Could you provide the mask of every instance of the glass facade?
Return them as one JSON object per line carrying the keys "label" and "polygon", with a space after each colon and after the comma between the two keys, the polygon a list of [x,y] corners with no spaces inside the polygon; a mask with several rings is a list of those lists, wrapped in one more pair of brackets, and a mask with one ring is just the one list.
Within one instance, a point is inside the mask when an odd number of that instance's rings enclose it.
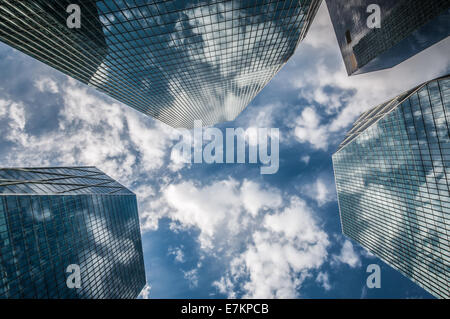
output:
{"label": "glass facade", "polygon": [[[0,169],[0,298],[136,298],[146,283],[140,230],[136,198],[134,194],[93,166],[60,168],[14,168]],[[78,265],[80,270],[80,288],[68,288],[67,281],[74,270],[66,272],[68,265]]]}
{"label": "glass facade", "polygon": [[[371,72],[393,67],[432,45],[450,36],[449,22],[450,18],[450,0],[423,0],[419,1],[401,0],[379,0],[375,3],[370,0],[326,0],[327,5],[346,68],[349,75]],[[380,7],[381,21],[381,28],[371,28],[367,27],[367,21],[372,11],[367,12],[370,4],[376,4]]]}
{"label": "glass facade", "polygon": [[[240,1],[156,0],[62,0],[54,1],[42,0],[26,1],[4,0],[0,6],[0,40],[81,81],[93,86],[128,105],[171,126],[191,128],[195,120],[201,120],[205,126],[235,119],[238,115],[290,58],[300,41],[304,38],[321,2],[320,0],[265,0]],[[66,25],[66,7],[71,3],[79,5],[81,10],[81,29],[69,29]]]}
{"label": "glass facade", "polygon": [[450,298],[450,200],[449,192],[450,180],[450,77],[446,76],[426,83],[361,115],[333,157],[333,161],[342,229],[344,234],[357,242],[435,296],[442,298]]}

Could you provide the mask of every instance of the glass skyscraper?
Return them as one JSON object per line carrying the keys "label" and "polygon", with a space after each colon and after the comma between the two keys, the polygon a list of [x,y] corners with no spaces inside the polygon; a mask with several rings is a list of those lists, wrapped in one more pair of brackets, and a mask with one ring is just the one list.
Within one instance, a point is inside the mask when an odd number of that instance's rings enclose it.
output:
{"label": "glass skyscraper", "polygon": [[333,161],[342,229],[344,234],[357,242],[391,266],[435,296],[442,298],[450,298],[450,198],[449,194],[450,178],[450,75],[426,83],[405,93],[362,114],[348,134],[333,157]]}
{"label": "glass skyscraper", "polygon": [[[327,5],[346,68],[349,75],[371,72],[393,67],[434,44],[450,36],[449,22],[450,18],[450,0],[422,0],[418,1],[404,0],[379,0],[375,2],[371,0],[326,0]],[[368,28],[367,21],[373,12],[367,9],[372,3],[380,7],[381,23],[381,28]]]}
{"label": "glass skyscraper", "polygon": [[[136,196],[127,189],[94,167],[66,167],[50,168],[12,168],[0,169],[0,298],[136,298],[146,283]],[[70,288],[67,282],[72,274],[77,275],[68,265],[77,265],[79,269],[80,287]]]}
{"label": "glass skyscraper", "polygon": [[[5,0],[0,3],[0,40],[25,53],[85,83],[93,86],[124,103],[171,126],[191,128],[195,120],[201,120],[205,126],[234,119],[263,88],[293,54],[300,41],[304,38],[321,2],[320,0],[253,0],[249,1],[227,0],[200,1],[196,0],[102,0],[32,0],[26,1]],[[79,4],[81,11],[81,28],[69,29],[65,23],[70,14],[65,11],[69,4]]]}

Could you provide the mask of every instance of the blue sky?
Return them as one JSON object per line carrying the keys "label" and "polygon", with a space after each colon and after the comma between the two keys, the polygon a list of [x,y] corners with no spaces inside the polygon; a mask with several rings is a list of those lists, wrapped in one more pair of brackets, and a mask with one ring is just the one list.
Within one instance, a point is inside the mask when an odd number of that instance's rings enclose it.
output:
{"label": "blue sky", "polygon": [[[229,127],[274,127],[280,129],[280,169],[275,175],[260,175],[259,164],[182,164],[171,150],[180,137],[177,131],[118,102],[5,45],[0,45],[0,166],[94,165],[135,192],[138,197],[148,287],[144,296],[154,298],[218,298],[233,297],[290,298],[430,298],[430,295],[341,234],[331,159],[332,154],[354,120],[362,112],[422,82],[448,73],[450,66],[448,52],[450,41],[445,40],[392,69],[353,77],[347,76],[326,8],[323,4],[307,36],[287,64],[235,121],[218,125],[222,129]],[[366,289],[366,269],[369,264],[381,265],[381,289]]]}

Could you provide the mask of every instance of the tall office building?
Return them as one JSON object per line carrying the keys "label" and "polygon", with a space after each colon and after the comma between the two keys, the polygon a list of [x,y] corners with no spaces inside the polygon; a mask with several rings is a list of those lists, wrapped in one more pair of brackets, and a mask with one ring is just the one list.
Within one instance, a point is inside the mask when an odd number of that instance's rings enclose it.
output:
{"label": "tall office building", "polygon": [[[404,61],[434,44],[450,36],[449,22],[450,18],[450,0],[423,0],[419,1],[403,0],[379,0],[375,2],[371,0],[327,0],[326,2],[347,71],[349,75],[365,73],[390,68]],[[378,11],[374,11],[374,4],[380,8],[380,28],[371,28]]]}
{"label": "tall office building", "polygon": [[[69,0],[55,1],[41,0],[25,1],[5,0],[0,3],[0,40],[25,53],[83,82],[93,86],[124,103],[171,126],[191,128],[195,120],[201,120],[205,126],[235,119],[240,113],[290,58],[300,41],[304,38],[321,2],[317,0],[255,0],[249,1],[227,0],[197,1],[159,0]],[[65,11],[69,3],[78,4],[81,12],[81,28],[69,29],[65,23],[70,14]]]}
{"label": "tall office building", "polygon": [[[66,167],[50,168],[14,168],[0,169],[0,298],[136,298],[146,283],[136,197],[133,193],[94,167]],[[80,286],[73,286],[79,280]]]}
{"label": "tall office building", "polygon": [[450,75],[426,83],[376,107],[360,116],[333,157],[333,161],[342,229],[344,234],[357,242],[391,266],[435,296],[442,298],[450,298],[450,198],[449,194],[450,178]]}

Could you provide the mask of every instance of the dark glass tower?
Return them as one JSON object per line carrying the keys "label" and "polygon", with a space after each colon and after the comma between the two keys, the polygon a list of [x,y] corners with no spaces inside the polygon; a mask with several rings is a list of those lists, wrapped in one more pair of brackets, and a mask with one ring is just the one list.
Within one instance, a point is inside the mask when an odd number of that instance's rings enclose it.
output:
{"label": "dark glass tower", "polygon": [[[404,0],[379,0],[375,2],[371,0],[326,0],[327,5],[346,68],[349,75],[365,73],[390,68],[404,61],[434,44],[450,36],[449,22],[450,18],[450,0],[422,0],[418,1]],[[381,19],[381,28],[368,28],[367,20],[371,14],[367,12],[368,6],[375,3],[380,7]]]}
{"label": "dark glass tower", "polygon": [[446,76],[426,83],[405,93],[362,114],[348,134],[333,157],[333,162],[343,234],[359,243],[391,266],[435,296],[442,298],[450,298],[450,141],[449,133],[450,123],[450,77]]}
{"label": "dark glass tower", "polygon": [[[250,1],[224,0],[201,1],[193,0],[169,0],[165,1],[147,0],[71,0],[55,1],[43,0],[25,1],[5,0],[0,3],[0,40],[83,82],[93,86],[126,104],[171,126],[192,128],[195,120],[200,120],[206,125],[233,120],[263,88],[288,60],[306,34],[320,4],[321,0],[254,0]],[[68,3],[79,4],[81,9],[81,29],[69,29],[66,25]]]}
{"label": "dark glass tower", "polygon": [[[136,198],[134,194],[94,167],[62,167],[60,168],[14,168],[0,169],[0,298],[136,298],[146,283]],[[67,281],[75,271],[66,272],[68,265],[79,265],[81,286],[77,288],[68,288]]]}

